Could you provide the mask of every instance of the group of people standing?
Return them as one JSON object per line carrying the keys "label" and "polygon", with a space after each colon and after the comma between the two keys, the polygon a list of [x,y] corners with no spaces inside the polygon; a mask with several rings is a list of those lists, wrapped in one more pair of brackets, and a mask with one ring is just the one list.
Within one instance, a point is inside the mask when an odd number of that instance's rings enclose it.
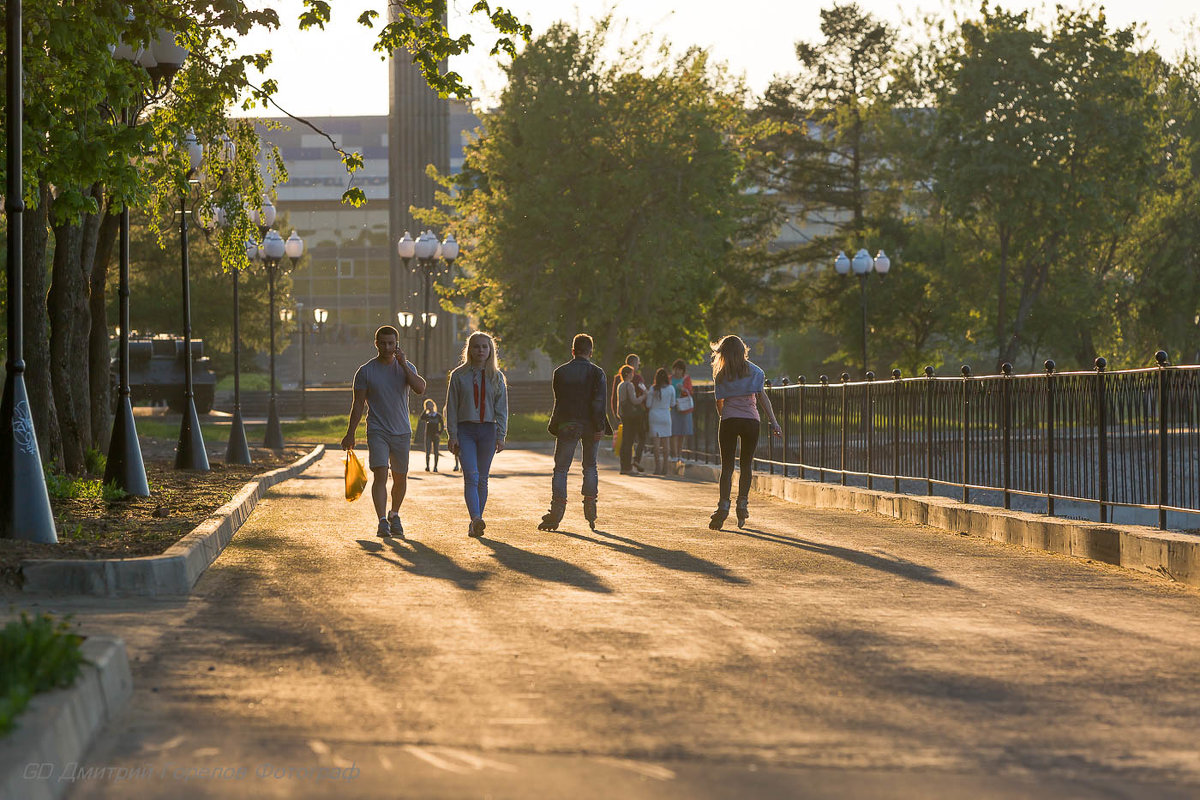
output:
{"label": "group of people standing", "polygon": [[613,392],[610,409],[620,422],[618,449],[622,474],[632,475],[645,474],[641,462],[645,445],[649,443],[654,463],[653,474],[666,475],[671,462],[682,463],[685,442],[695,433],[692,415],[694,408],[693,386],[684,361],[679,358],[673,363],[671,373],[661,367],[656,370],[652,385],[648,387],[639,372],[640,358],[635,354],[630,354],[614,379]]}
{"label": "group of people standing", "polygon": [[[641,360],[633,353],[625,359],[610,396],[604,371],[591,361],[594,346],[591,336],[581,332],[572,339],[572,359],[556,368],[552,379],[554,402],[547,430],[556,438],[550,507],[538,527],[542,530],[556,530],[566,510],[568,468],[582,445],[584,516],[594,531],[597,515],[598,485],[597,452],[600,441],[613,433],[608,413],[610,409],[622,423],[619,450],[622,475],[640,474],[642,448],[649,439],[656,474],[665,475],[672,459],[681,461],[684,441],[693,434],[694,390],[683,360],[674,361],[671,372],[659,367],[649,387],[638,372]],[[449,374],[442,416],[431,398],[425,401],[421,422],[424,427],[427,471],[432,454],[435,472],[441,427],[448,433],[448,445],[463,473],[465,503],[470,517],[468,536],[482,537],[490,471],[494,456],[505,448],[508,425],[507,382],[499,367],[495,341],[488,333],[474,332],[467,338],[460,363]],[[353,402],[343,449],[354,449],[357,429],[365,411],[372,498],[379,521],[379,537],[404,537],[399,512],[406,493],[412,433],[407,394],[423,395],[428,385],[399,346],[398,330],[386,324],[375,332],[376,357],[360,367],[353,378]],[[759,405],[768,414],[773,435],[782,435],[766,392],[764,371],[748,360],[748,350],[740,338],[730,334],[713,347],[713,367],[722,467],[719,502],[709,527],[719,530],[729,513],[735,453],[741,444],[740,477],[736,511],[739,527],[746,523],[752,466],[760,422]],[[386,481],[392,475],[391,504]]]}

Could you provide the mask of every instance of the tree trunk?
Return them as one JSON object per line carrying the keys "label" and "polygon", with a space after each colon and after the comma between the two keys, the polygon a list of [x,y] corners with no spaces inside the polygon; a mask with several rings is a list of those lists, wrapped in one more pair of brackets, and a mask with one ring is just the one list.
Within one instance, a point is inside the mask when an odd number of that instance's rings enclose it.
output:
{"label": "tree trunk", "polygon": [[46,289],[47,223],[50,194],[48,185],[42,183],[38,190],[39,198],[36,206],[28,209],[24,215],[23,234],[24,262],[23,317],[25,380],[41,456],[46,463],[59,464],[63,463],[62,440],[55,405],[51,378]]}
{"label": "tree trunk", "polygon": [[63,441],[63,467],[65,472],[75,475],[83,473],[86,467],[85,451],[92,441],[90,411],[87,407],[88,391],[87,369],[90,322],[86,295],[88,283],[81,266],[84,235],[84,227],[79,220],[52,224],[55,241],[49,298],[51,372],[56,404]]}
{"label": "tree trunk", "polygon": [[110,370],[109,330],[106,313],[106,297],[107,275],[119,227],[119,215],[114,215],[111,210],[105,212],[99,224],[95,253],[91,266],[89,299],[90,321],[91,325],[88,350],[89,399],[91,415],[92,447],[106,453],[111,432],[112,418],[112,384]]}
{"label": "tree trunk", "polygon": [[1022,282],[1021,295],[1012,326],[1011,334],[1003,351],[1002,356],[1004,360],[1011,360],[1011,354],[1015,352],[1021,340],[1025,325],[1030,317],[1036,302],[1044,286],[1049,270],[1049,262],[1047,261],[1039,265],[1030,263],[1026,265]]}

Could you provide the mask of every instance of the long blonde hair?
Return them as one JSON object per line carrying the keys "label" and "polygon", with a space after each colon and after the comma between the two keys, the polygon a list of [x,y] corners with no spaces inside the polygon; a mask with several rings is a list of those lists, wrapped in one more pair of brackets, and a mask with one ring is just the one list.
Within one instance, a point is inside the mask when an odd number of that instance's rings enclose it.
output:
{"label": "long blonde hair", "polygon": [[469,336],[463,348],[461,355],[460,367],[470,364],[470,350],[472,343],[481,338],[488,341],[490,349],[490,356],[484,361],[484,368],[487,378],[495,380],[498,374],[502,380],[503,376],[499,369],[496,344],[493,336],[485,332],[477,331]]}
{"label": "long blonde hair", "polygon": [[743,377],[749,374],[748,359],[749,349],[737,335],[731,334],[722,338],[718,343],[711,345],[713,353],[712,358],[712,365],[714,382],[719,383]]}

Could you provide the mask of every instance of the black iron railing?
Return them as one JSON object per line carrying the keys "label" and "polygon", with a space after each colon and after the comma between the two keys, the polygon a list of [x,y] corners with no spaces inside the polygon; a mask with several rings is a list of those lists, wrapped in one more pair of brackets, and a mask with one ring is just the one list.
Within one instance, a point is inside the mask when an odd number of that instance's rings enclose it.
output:
{"label": "black iron railing", "polygon": [[[965,366],[958,377],[940,377],[927,367],[924,377],[904,378],[897,369],[890,379],[851,382],[845,374],[834,384],[823,375],[815,384],[800,380],[766,388],[784,433],[773,438],[764,424],[754,467],[775,474],[909,493],[946,494],[963,500],[1055,513],[1071,513],[1077,503],[1088,504],[1101,522],[1111,521],[1115,508],[1156,511],[1159,528],[1166,528],[1168,513],[1198,514],[1200,505],[1200,366],[1170,366],[1160,351],[1156,368],[1110,371],[1100,357],[1093,372],[1060,372],[1047,360],[1043,374],[1014,375],[1007,363],[1000,375],[976,376]],[[719,463],[718,422],[712,389],[696,392],[694,459]]]}

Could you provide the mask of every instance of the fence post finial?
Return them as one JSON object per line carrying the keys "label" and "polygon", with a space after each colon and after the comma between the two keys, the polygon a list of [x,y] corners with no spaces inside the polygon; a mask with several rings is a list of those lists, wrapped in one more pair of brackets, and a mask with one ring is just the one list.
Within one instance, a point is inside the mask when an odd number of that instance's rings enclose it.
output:
{"label": "fence post finial", "polygon": [[1167,352],[1163,350],[1158,350],[1155,355],[1155,359],[1159,367],[1164,367],[1168,366],[1168,356]]}
{"label": "fence post finial", "polygon": [[1097,372],[1102,372],[1105,370],[1107,365],[1107,361],[1104,357],[1100,356],[1094,360],[1094,366]]}
{"label": "fence post finial", "polygon": [[1054,373],[1056,366],[1055,362],[1051,359],[1047,359],[1044,363],[1044,370],[1049,374]]}
{"label": "fence post finial", "polygon": [[1001,364],[1001,372],[1006,376],[1011,376],[1013,369],[1012,363],[1006,361]]}
{"label": "fence post finial", "polygon": [[899,380],[902,374],[900,368],[895,368],[891,371],[891,375],[893,379]]}
{"label": "fence post finial", "polygon": [[935,373],[933,366],[927,365],[924,369],[924,373],[927,378],[933,378]]}

